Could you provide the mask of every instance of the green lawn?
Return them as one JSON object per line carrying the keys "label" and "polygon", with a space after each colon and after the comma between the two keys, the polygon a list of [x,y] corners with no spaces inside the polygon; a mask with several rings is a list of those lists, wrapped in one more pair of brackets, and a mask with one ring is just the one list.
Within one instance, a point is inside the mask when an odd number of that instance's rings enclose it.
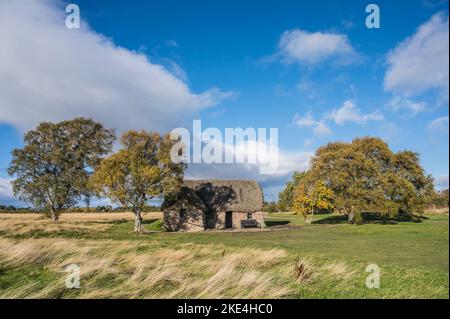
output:
{"label": "green lawn", "polygon": [[[310,269],[320,269],[321,275],[305,284],[297,285],[293,288],[296,292],[289,297],[301,298],[448,298],[449,248],[449,224],[448,215],[429,216],[419,222],[407,221],[373,221],[360,225],[348,225],[337,216],[323,215],[316,216],[313,224],[305,224],[302,217],[288,213],[269,214],[266,220],[268,231],[254,232],[231,232],[209,231],[198,233],[169,233],[161,231],[161,220],[145,220],[145,229],[152,232],[140,235],[132,233],[132,221],[116,221],[107,231],[91,232],[64,231],[53,233],[33,233],[17,235],[3,231],[0,236],[22,240],[30,237],[37,238],[48,237],[81,240],[137,241],[144,251],[146,246],[165,248],[174,248],[189,244],[196,246],[218,247],[222,250],[238,251],[249,247],[267,251],[276,247],[288,252],[283,265],[295,264],[297,260],[307,260]],[[381,289],[369,289],[365,288],[366,265],[376,263],[381,268]],[[325,269],[333,264],[333,274],[327,277]],[[340,281],[339,276],[345,277],[346,272],[352,273],[351,279]],[[2,280],[0,274],[0,289],[5,289],[8,281]],[[293,285],[287,278],[283,277],[279,280],[289,286]],[[17,275],[13,271],[8,275],[12,277]],[[336,268],[344,268],[341,273]],[[31,265],[25,265],[27,270]],[[28,276],[38,276],[36,273]]]}
{"label": "green lawn", "polygon": [[[449,245],[448,216],[431,216],[419,223],[411,222],[400,222],[396,224],[377,224],[349,225],[345,223],[333,224],[305,224],[303,217],[287,213],[270,214],[266,221],[268,225],[276,225],[271,232],[237,232],[229,233],[217,231],[210,231],[198,233],[155,233],[144,235],[138,235],[130,234],[131,222],[119,223],[113,226],[113,230],[107,237],[119,239],[145,239],[151,241],[156,241],[162,245],[172,245],[176,243],[219,244],[227,246],[244,247],[248,246],[268,249],[274,247],[286,249],[293,254],[314,256],[329,259],[341,258],[345,260],[368,263],[383,263],[409,267],[417,267],[421,266],[437,270],[448,271],[449,263]],[[145,225],[148,230],[159,230],[160,221],[151,221]],[[331,215],[317,215],[316,220],[329,218]]]}
{"label": "green lawn", "polygon": [[[168,246],[181,243],[210,244],[237,247],[253,247],[266,249],[275,248],[282,248],[287,250],[293,258],[311,257],[316,263],[322,264],[335,261],[348,263],[361,271],[360,280],[369,274],[364,272],[366,265],[374,263],[381,267],[382,290],[369,290],[360,286],[339,290],[321,283],[316,287],[300,292],[303,297],[319,298],[362,297],[376,298],[395,297],[406,297],[409,293],[401,294],[406,291],[413,292],[412,297],[441,297],[448,298],[449,248],[449,223],[448,216],[431,216],[420,222],[405,222],[378,224],[349,225],[345,223],[331,224],[305,224],[303,217],[286,213],[275,213],[266,218],[267,225],[277,225],[273,231],[254,233],[229,233],[217,232],[168,234],[164,233],[150,234],[148,239]],[[114,226],[118,236],[126,235],[132,224],[126,223]],[[319,215],[315,220],[327,219],[333,216]],[[434,288],[440,291],[432,296]]]}

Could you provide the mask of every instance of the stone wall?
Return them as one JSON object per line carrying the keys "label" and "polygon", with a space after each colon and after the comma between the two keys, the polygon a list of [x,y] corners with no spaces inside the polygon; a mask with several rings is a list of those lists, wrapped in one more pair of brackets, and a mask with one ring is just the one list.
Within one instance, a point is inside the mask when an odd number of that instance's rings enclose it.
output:
{"label": "stone wall", "polygon": [[219,212],[215,215],[217,216],[216,220],[215,229],[225,229],[225,217],[226,213],[224,212]]}
{"label": "stone wall", "polygon": [[204,224],[204,215],[202,211],[186,211],[186,215],[184,218],[180,218],[180,212],[177,210],[172,210],[170,211],[164,211],[164,226],[170,231],[202,231],[205,229]]}
{"label": "stone wall", "polygon": [[[221,230],[227,228],[225,227],[226,211],[220,212],[211,216],[208,227],[205,227],[207,220],[202,210],[186,210],[186,214],[184,218],[180,218],[180,210],[168,210],[164,211],[164,226],[170,231],[202,231],[206,228],[211,228]],[[233,229],[241,229],[241,221],[248,219],[247,213],[241,212],[233,212],[232,221]],[[261,227],[265,227],[263,212],[258,211],[252,213],[251,219],[255,219],[259,223]]]}
{"label": "stone wall", "polygon": [[261,229],[262,228],[266,227],[264,220],[264,213],[261,211],[257,211],[259,212],[255,212],[252,214],[252,218],[257,220],[260,225]]}
{"label": "stone wall", "polygon": [[241,220],[247,220],[247,213],[235,212],[233,212],[232,223],[233,221],[233,228],[238,229],[242,228],[241,227]]}
{"label": "stone wall", "polygon": [[[247,213],[241,212],[233,212],[232,220],[233,228],[236,229],[241,229],[241,221],[243,220],[247,220],[248,218]],[[216,225],[215,228],[218,229],[225,229],[225,220],[226,212],[218,212],[217,215]],[[263,212],[253,212],[252,215],[251,219],[255,219],[262,226],[260,227],[265,227]]]}

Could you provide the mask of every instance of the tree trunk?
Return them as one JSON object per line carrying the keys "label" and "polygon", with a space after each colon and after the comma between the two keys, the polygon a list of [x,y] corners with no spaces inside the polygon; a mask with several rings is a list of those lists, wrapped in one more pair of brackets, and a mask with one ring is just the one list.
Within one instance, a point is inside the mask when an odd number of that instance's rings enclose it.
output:
{"label": "tree trunk", "polygon": [[136,211],[135,214],[134,231],[140,233],[142,232],[142,220],[140,211]]}
{"label": "tree trunk", "polygon": [[55,210],[51,210],[51,221],[54,222],[58,222],[59,220],[59,215]]}

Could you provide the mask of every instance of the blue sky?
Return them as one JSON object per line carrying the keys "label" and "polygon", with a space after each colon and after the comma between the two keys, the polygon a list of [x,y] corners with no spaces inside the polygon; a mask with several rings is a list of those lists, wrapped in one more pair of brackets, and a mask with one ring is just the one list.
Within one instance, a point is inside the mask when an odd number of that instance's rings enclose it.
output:
{"label": "blue sky", "polygon": [[236,165],[194,165],[186,172],[189,178],[255,178],[260,182],[268,200],[273,199],[294,170],[305,168],[310,155],[319,145],[336,140],[349,141],[358,136],[372,135],[381,137],[395,150],[408,149],[419,152],[425,169],[435,177],[437,188],[448,187],[448,47],[448,2],[439,0],[401,1],[374,1],[380,8],[381,28],[368,30],[365,25],[367,1],[73,1],[80,7],[82,22],[81,29],[66,29],[64,23],[66,2],[46,0],[37,4],[32,1],[5,1],[0,4],[0,37],[3,41],[0,59],[0,202],[13,202],[6,172],[12,148],[21,146],[22,134],[42,120],[59,120],[81,115],[91,117],[119,130],[136,129],[167,131],[178,126],[190,127],[193,119],[201,119],[203,127],[279,128],[279,147],[283,161],[280,172],[271,176],[262,176],[253,168]]}

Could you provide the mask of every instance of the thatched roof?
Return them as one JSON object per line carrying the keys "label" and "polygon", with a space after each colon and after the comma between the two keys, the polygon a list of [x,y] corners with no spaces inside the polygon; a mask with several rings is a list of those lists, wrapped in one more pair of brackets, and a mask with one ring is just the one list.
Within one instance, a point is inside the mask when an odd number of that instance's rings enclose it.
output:
{"label": "thatched roof", "polygon": [[185,180],[183,185],[195,192],[195,193],[205,204],[209,209],[213,209],[217,211],[224,211],[229,210],[233,211],[250,212],[261,211],[263,207],[263,194],[260,186],[256,181],[248,180],[219,180],[213,179],[211,180]]}

